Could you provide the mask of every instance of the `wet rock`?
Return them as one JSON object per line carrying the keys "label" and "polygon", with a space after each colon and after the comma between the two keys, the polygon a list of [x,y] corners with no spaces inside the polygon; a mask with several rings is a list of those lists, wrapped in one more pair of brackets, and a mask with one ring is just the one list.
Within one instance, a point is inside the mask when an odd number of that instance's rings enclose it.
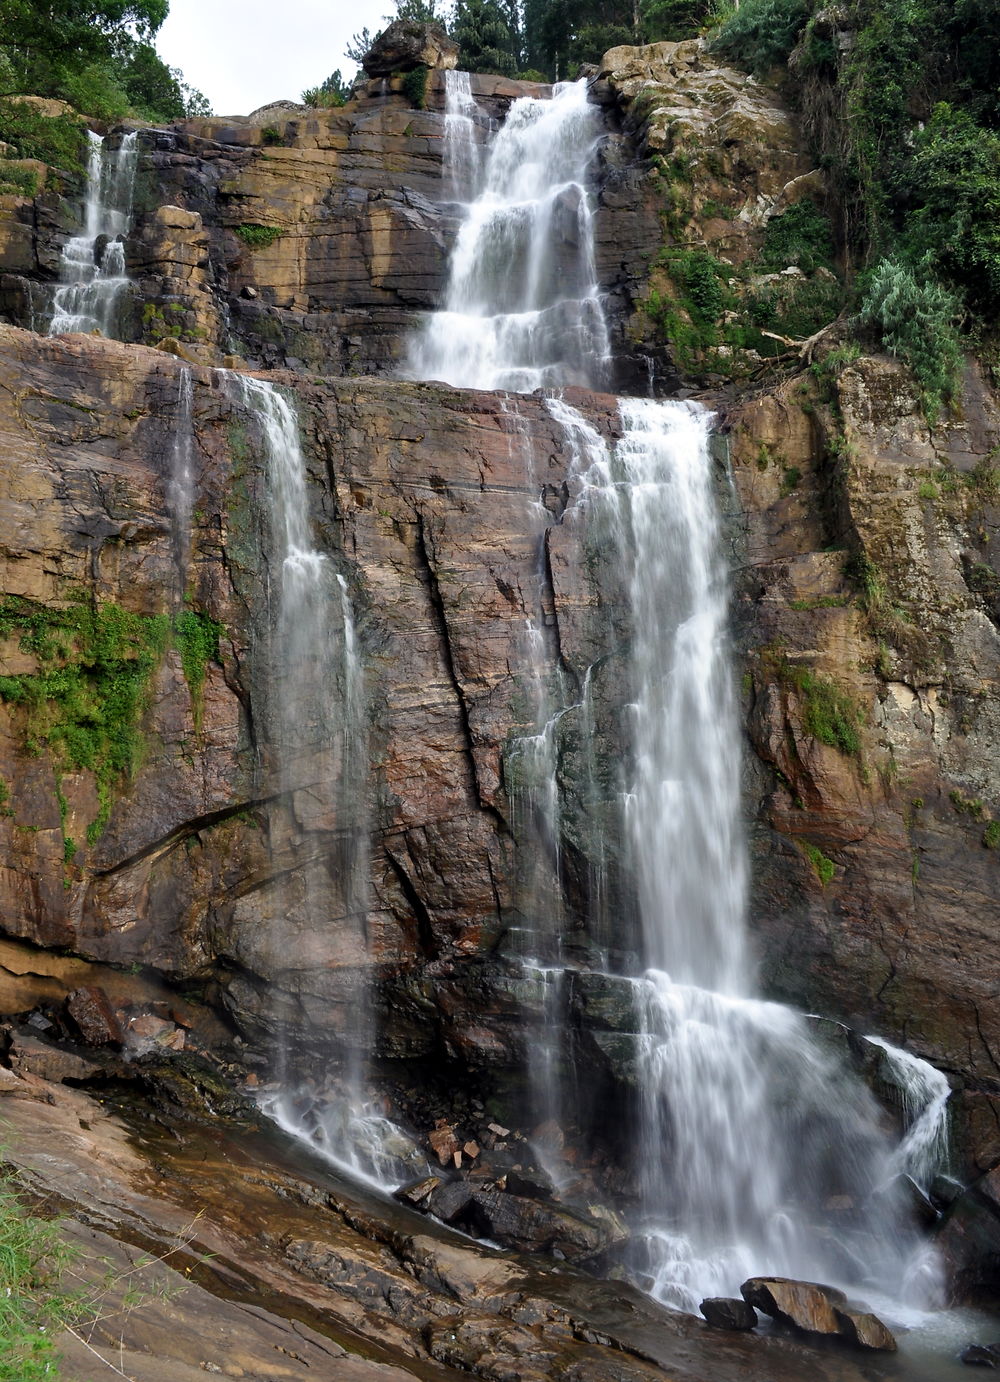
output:
{"label": "wet rock", "polygon": [[929,1197],[932,1203],[939,1211],[946,1211],[959,1197],[963,1193],[964,1187],[961,1182],[948,1175],[940,1174],[934,1177],[930,1184]]}
{"label": "wet rock", "polygon": [[845,1308],[836,1310],[840,1336],[859,1347],[875,1351],[890,1352],[896,1351],[897,1345],[895,1338],[891,1332],[877,1316],[867,1311]]}
{"label": "wet rock", "polygon": [[421,66],[432,68],[453,69],[457,64],[459,47],[437,24],[402,19],[391,23],[377,38],[361,59],[363,69],[370,78],[388,76],[395,72],[409,71]]}
{"label": "wet rock", "polygon": [[757,1324],[757,1312],[747,1301],[730,1298],[707,1298],[700,1303],[700,1311],[708,1323],[718,1328],[739,1331],[753,1330]]}
{"label": "wet rock", "polygon": [[408,1203],[415,1207],[423,1209],[427,1207],[427,1203],[431,1195],[442,1183],[441,1177],[435,1176],[427,1176],[396,1189],[393,1193],[393,1197],[403,1203]]}
{"label": "wet rock", "polygon": [[751,1278],[741,1285],[741,1294],[745,1302],[763,1313],[784,1323],[809,1332],[831,1335],[835,1335],[840,1331],[835,1308],[847,1306],[847,1297],[842,1291],[819,1284],[782,1278]]}
{"label": "wet rock", "polygon": [[119,1020],[104,990],[93,986],[85,986],[72,991],[66,1001],[67,1011],[83,1039],[90,1045],[120,1047],[123,1042],[123,1034]]}
{"label": "wet rock", "polygon": [[741,1294],[748,1304],[784,1324],[806,1333],[841,1338],[859,1347],[877,1351],[895,1351],[896,1342],[892,1334],[876,1316],[849,1303],[843,1291],[822,1284],[783,1278],[752,1278],[741,1285]]}
{"label": "wet rock", "polygon": [[543,1169],[537,1169],[527,1172],[517,1169],[509,1169],[504,1176],[505,1187],[509,1193],[529,1199],[548,1200],[554,1196],[555,1188],[551,1178]]}
{"label": "wet rock", "polygon": [[1000,1344],[988,1345],[970,1344],[963,1349],[959,1355],[959,1360],[966,1365],[996,1369],[1000,1367]]}
{"label": "wet rock", "polygon": [[451,1224],[461,1221],[466,1214],[474,1198],[470,1185],[463,1178],[446,1182],[440,1182],[422,1206],[444,1222]]}
{"label": "wet rock", "polygon": [[77,1050],[32,1036],[23,1031],[18,1031],[15,1035],[10,1057],[13,1068],[20,1075],[29,1074],[51,1082],[82,1082],[103,1071],[104,1067],[98,1060],[90,1057]]}
{"label": "wet rock", "polygon": [[428,1143],[442,1166],[446,1166],[454,1161],[456,1153],[460,1157],[462,1143],[453,1126],[440,1119],[438,1126],[428,1135]]}
{"label": "wet rock", "polygon": [[506,1193],[498,1189],[474,1190],[466,1216],[480,1234],[517,1249],[531,1251],[557,1252],[569,1260],[593,1257],[628,1238],[628,1232],[623,1222],[609,1211],[584,1215],[554,1202],[542,1202]]}

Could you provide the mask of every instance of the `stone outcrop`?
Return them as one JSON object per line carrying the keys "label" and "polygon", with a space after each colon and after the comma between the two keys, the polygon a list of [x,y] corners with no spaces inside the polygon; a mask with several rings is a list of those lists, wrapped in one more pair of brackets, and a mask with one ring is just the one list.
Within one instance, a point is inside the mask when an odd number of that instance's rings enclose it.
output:
{"label": "stone outcrop", "polygon": [[382,31],[362,58],[362,66],[367,76],[376,78],[389,76],[398,71],[410,71],[419,67],[443,69],[455,69],[460,48],[437,24],[401,19],[390,24]]}

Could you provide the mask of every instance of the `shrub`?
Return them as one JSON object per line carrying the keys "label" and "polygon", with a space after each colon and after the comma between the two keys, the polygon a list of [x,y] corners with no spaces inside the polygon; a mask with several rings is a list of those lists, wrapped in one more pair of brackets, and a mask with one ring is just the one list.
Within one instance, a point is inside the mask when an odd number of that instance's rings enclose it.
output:
{"label": "shrub", "polygon": [[283,233],[282,229],[253,223],[244,223],[235,227],[235,232],[240,239],[252,249],[267,248],[277,240]]}
{"label": "shrub", "polygon": [[884,259],[873,270],[861,304],[859,323],[876,331],[884,347],[910,368],[920,387],[922,405],[929,422],[936,421],[943,403],[952,397],[956,387],[962,356],[955,323],[960,311],[958,300],[928,273],[926,261],[921,266],[926,277],[919,278],[909,265],[894,259]]}
{"label": "shrub", "polygon": [[713,50],[761,75],[786,60],[794,47],[799,34],[809,18],[811,7],[809,0],[744,0],[739,8],[725,21],[711,44]]}
{"label": "shrub", "polygon": [[39,160],[70,175],[82,177],[85,169],[85,126],[78,117],[66,114],[55,117],[44,116],[30,103],[9,99],[0,99],[0,139],[13,145],[19,157]]}
{"label": "shrub", "polygon": [[829,216],[808,199],[795,204],[782,214],[767,222],[759,263],[764,270],[777,271],[791,265],[797,266],[806,274],[812,273],[817,267],[831,265],[834,253],[833,230]]}
{"label": "shrub", "polygon": [[425,66],[418,66],[405,74],[402,81],[402,90],[413,109],[421,110],[425,109],[426,88],[429,69]]}

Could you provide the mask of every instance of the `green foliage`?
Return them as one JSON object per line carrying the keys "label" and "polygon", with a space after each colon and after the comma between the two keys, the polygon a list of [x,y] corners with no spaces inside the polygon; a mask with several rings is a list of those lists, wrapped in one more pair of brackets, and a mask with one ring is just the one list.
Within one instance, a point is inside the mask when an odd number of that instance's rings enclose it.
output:
{"label": "green foliage", "polygon": [[799,267],[804,274],[810,274],[819,266],[831,267],[834,255],[833,228],[829,216],[808,199],[796,203],[780,216],[772,217],[765,226],[764,239],[758,262],[764,271],[778,271],[792,265]]}
{"label": "green foliage", "polygon": [[835,319],[843,307],[844,289],[838,280],[829,276],[781,276],[775,281],[752,286],[744,296],[744,311],[748,325],[736,343],[756,350],[763,356],[778,354],[787,347],[760,334],[764,329],[795,340],[805,339]]}
{"label": "green foliage", "polygon": [[0,138],[14,146],[19,157],[39,160],[71,176],[82,177],[85,170],[86,146],[85,126],[77,117],[66,114],[55,117],[44,116],[32,105],[26,102],[0,98]]}
{"label": "green foliage", "polygon": [[952,397],[956,387],[961,361],[960,343],[954,323],[960,311],[956,298],[927,272],[918,276],[910,266],[898,260],[886,259],[878,264],[870,276],[859,314],[860,324],[876,332],[882,345],[911,369],[920,387],[924,411],[931,422],[935,421],[944,402]]}
{"label": "green foliage", "polygon": [[986,809],[982,799],[974,797],[967,797],[960,789],[954,789],[949,794],[949,799],[956,812],[961,815],[966,815],[975,820],[983,820],[986,814]]}
{"label": "green foliage", "polygon": [[36,195],[38,188],[38,176],[35,169],[21,167],[6,161],[0,161],[0,195],[13,195],[30,198]]}
{"label": "green foliage", "polygon": [[711,328],[717,323],[730,298],[726,285],[727,268],[705,249],[688,250],[666,250],[662,256],[662,262],[673,281],[681,291],[682,304],[695,325],[703,329]]}
{"label": "green foliage", "polygon": [[963,291],[984,314],[1000,311],[1000,133],[982,129],[967,113],[940,102],[923,130],[916,133],[907,168],[907,196],[912,207],[905,222],[905,236],[911,257],[931,265]]}
{"label": "green foliage", "polygon": [[167,0],[90,0],[84,5],[71,0],[0,0],[0,34],[5,42],[0,67],[0,94],[34,94],[62,98],[92,117],[112,122],[131,112],[150,119],[170,119],[209,112],[205,96],[185,84],[179,71],[167,67],[156,53],[151,41],[167,15]]}
{"label": "green foliage", "polygon": [[190,692],[196,729],[200,728],[203,700],[203,690],[208,664],[219,661],[219,639],[224,630],[223,626],[203,613],[187,609],[175,617],[174,626],[175,641],[179,651],[183,670]]}
{"label": "green foliage", "polygon": [[745,0],[723,24],[711,45],[713,50],[761,75],[788,58],[801,31],[809,18],[811,7],[809,0]]}
{"label": "green foliage", "polygon": [[317,87],[310,88],[303,92],[301,98],[306,105],[317,107],[339,107],[345,104],[350,95],[351,86],[343,80],[339,67]]}
{"label": "green foliage", "polygon": [[992,820],[986,827],[982,837],[982,844],[986,849],[994,850],[1000,847],[1000,821]]}
{"label": "green foliage", "polygon": [[835,865],[833,861],[823,854],[819,848],[808,842],[802,842],[802,847],[821,885],[825,888],[833,879],[835,875]]}
{"label": "green foliage", "polygon": [[520,65],[520,42],[517,10],[496,0],[456,0],[450,32],[460,49],[460,63],[464,70],[513,76]]}
{"label": "green foliage", "polygon": [[[150,677],[165,649],[170,630],[167,617],[137,615],[112,604],[93,606],[78,602],[60,610],[9,596],[0,605],[0,637],[19,635],[20,648],[38,660],[36,673],[0,678],[0,700],[20,708],[26,747],[49,749],[58,772],[90,770],[95,775],[99,808],[87,831],[88,844],[100,837],[110,814],[114,789],[119,780],[134,774],[142,749],[140,726],[147,699]],[[61,815],[66,817],[59,788]]]}
{"label": "green foliage", "polygon": [[252,223],[244,223],[235,227],[235,232],[242,241],[253,249],[267,248],[277,240],[284,232],[279,228]]}
{"label": "green foliage", "polygon": [[402,82],[402,90],[412,108],[418,110],[424,109],[426,98],[426,89],[429,69],[425,66],[421,65],[406,73]]}
{"label": "green foliage", "polygon": [[60,1238],[58,1224],[31,1216],[8,1185],[0,1186],[0,1382],[41,1382],[56,1375],[54,1334],[76,1318],[72,1302],[61,1290],[60,1279],[68,1264],[70,1253]]}
{"label": "green foliage", "polygon": [[848,756],[860,755],[861,745],[858,729],[864,718],[862,709],[852,696],[827,677],[803,667],[784,661],[778,670],[782,680],[796,689],[802,706],[804,727],[814,738]]}

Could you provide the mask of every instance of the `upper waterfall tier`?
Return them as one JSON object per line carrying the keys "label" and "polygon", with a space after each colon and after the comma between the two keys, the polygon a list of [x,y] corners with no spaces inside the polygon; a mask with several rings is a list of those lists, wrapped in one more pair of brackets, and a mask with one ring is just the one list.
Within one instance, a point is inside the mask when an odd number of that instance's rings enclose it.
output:
{"label": "upper waterfall tier", "polygon": [[[439,379],[458,387],[524,392],[571,383],[598,387],[609,365],[609,343],[595,273],[592,205],[587,181],[600,130],[596,108],[588,104],[586,81],[557,87],[552,100],[518,99],[490,148],[477,197],[468,203],[451,260],[448,287],[442,309],[429,316],[411,348],[407,371],[415,378]],[[475,159],[455,147],[463,135],[472,139],[472,122],[454,118],[467,108],[468,93],[449,72],[448,97],[455,110],[449,129],[451,159],[457,177],[476,168]]]}
{"label": "upper waterfall tier", "polygon": [[122,238],[130,228],[137,158],[137,132],[125,133],[117,150],[109,151],[103,138],[91,132],[87,174],[84,226],[80,234],[69,239],[63,248],[60,269],[61,284],[55,289],[49,335],[98,330],[106,336],[116,335],[116,304],[128,281]]}

